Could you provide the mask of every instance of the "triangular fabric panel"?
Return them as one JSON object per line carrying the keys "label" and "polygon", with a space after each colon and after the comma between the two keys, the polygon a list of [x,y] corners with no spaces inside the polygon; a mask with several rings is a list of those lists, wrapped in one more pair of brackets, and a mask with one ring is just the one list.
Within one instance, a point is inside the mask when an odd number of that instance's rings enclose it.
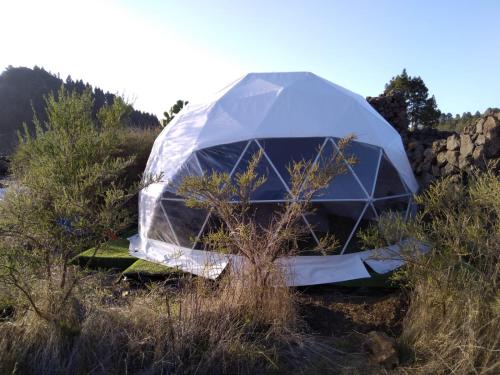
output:
{"label": "triangular fabric panel", "polygon": [[[352,173],[346,166],[344,173],[334,176],[327,187],[318,191],[318,192],[314,194],[313,200],[316,199],[366,199],[368,198],[361,186]],[[318,161],[321,167],[337,154],[337,151],[332,142],[328,141],[325,145],[320,154]]]}
{"label": "triangular fabric panel", "polygon": [[388,199],[379,200],[374,202],[375,209],[376,209],[379,216],[390,211],[390,212],[394,212],[398,213],[402,216],[403,220],[406,216],[407,211],[410,200],[410,196],[402,197],[398,198]]}
{"label": "triangular fabric panel", "polygon": [[299,255],[323,255],[318,249],[318,244],[316,240],[313,235],[311,227],[305,222],[303,218],[298,221],[300,222],[297,224],[306,230],[304,234],[299,238],[295,239],[291,241],[290,246],[294,249],[299,249]]}
{"label": "triangular fabric panel", "polygon": [[290,188],[291,182],[291,178],[288,169],[294,163],[302,161],[314,161],[317,156],[322,144],[324,143],[324,138],[271,138],[269,139],[260,139],[259,142],[282,177]]}
{"label": "triangular fabric panel", "polygon": [[196,157],[193,153],[189,158],[179,169],[171,180],[166,186],[162,194],[162,198],[174,198],[178,199],[183,198],[176,194],[181,185],[185,177],[190,176],[202,176],[202,171]]}
{"label": "triangular fabric panel", "polygon": [[204,223],[208,213],[204,210],[187,207],[183,201],[178,201],[164,200],[162,202],[171,224],[175,232],[177,238],[180,246],[191,248],[193,245]]}
{"label": "triangular fabric panel", "polygon": [[222,226],[224,225],[222,221],[211,212],[206,220],[205,224],[196,243],[193,247],[194,249],[211,251],[226,252],[225,249],[216,249],[211,246],[207,243],[207,239],[206,237],[209,233],[219,231]]}
{"label": "triangular fabric panel", "polygon": [[152,213],[151,221],[152,223],[149,230],[148,235],[149,238],[169,243],[178,244],[175,236],[169,223],[164,211],[163,202],[161,202],[154,207],[154,211]]}
{"label": "triangular fabric panel", "polygon": [[355,157],[356,161],[354,165],[351,166],[354,172],[363,185],[368,195],[371,195],[376,178],[377,168],[381,151],[378,147],[355,141],[348,144],[343,153],[346,158]]}
{"label": "triangular fabric panel", "polygon": [[354,232],[353,233],[351,238],[347,245],[344,249],[344,254],[361,251],[365,249],[364,245],[358,236],[359,232],[368,228],[374,224],[376,220],[376,217],[369,203],[365,211]]}
{"label": "triangular fabric panel", "polygon": [[[258,176],[266,176],[266,180],[264,184],[250,194],[250,199],[255,200],[280,200],[285,199],[288,193],[286,188],[264,155],[262,155],[256,170]],[[245,172],[253,156],[259,152],[260,148],[254,140],[247,149],[240,161],[233,175],[233,183],[236,183],[237,175]]]}
{"label": "triangular fabric panel", "polygon": [[204,174],[210,174],[214,172],[225,173],[230,174],[236,164],[248,142],[244,141],[235,143],[225,144],[208,148],[197,151],[196,154],[199,164]]}
{"label": "triangular fabric panel", "polygon": [[400,177],[398,173],[394,167],[384,154],[382,158],[380,163],[376,186],[375,185],[374,197],[377,198],[397,195],[406,194],[407,192]]}
{"label": "triangular fabric panel", "polygon": [[334,254],[339,254],[345,245],[365,207],[366,202],[316,202],[311,204],[312,211],[306,214],[306,218],[310,224],[317,238],[320,239],[327,235],[333,234],[339,242],[339,246]]}

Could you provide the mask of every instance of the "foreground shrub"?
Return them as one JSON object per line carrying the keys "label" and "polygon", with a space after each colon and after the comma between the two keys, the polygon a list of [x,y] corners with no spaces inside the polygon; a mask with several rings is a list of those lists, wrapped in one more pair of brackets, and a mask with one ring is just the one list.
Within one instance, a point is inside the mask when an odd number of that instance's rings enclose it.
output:
{"label": "foreground shrub", "polygon": [[[395,276],[408,288],[410,303],[401,340],[412,355],[413,363],[408,369],[408,373],[437,374],[492,374],[500,372],[500,296],[499,292],[500,248],[500,181],[493,173],[472,176],[467,186],[457,186],[449,178],[437,182],[416,199],[421,210],[414,220],[406,224],[392,215],[381,219],[378,229],[374,232],[366,234],[365,239],[380,246],[388,244],[396,238],[404,237],[408,240],[402,250],[408,265]],[[426,255],[415,257],[414,251],[425,242],[430,248]]]}
{"label": "foreground shrub", "polygon": [[[102,107],[94,120],[91,93],[87,91],[82,94],[69,93],[62,89],[56,97],[50,95],[47,99],[47,122],[43,124],[36,120],[36,137],[32,138],[27,130],[12,160],[12,172],[19,188],[11,189],[0,203],[0,279],[8,288],[17,290],[24,303],[41,318],[63,331],[78,322],[72,294],[82,276],[78,268],[70,265],[71,258],[83,250],[93,246],[97,251],[104,243],[129,226],[134,220],[132,213],[125,206],[140,188],[138,181],[140,177],[130,172],[137,164],[137,154],[128,147],[139,144],[125,129],[124,119],[131,108],[118,98],[112,105]],[[140,152],[145,155],[144,148]]]}
{"label": "foreground shrub", "polygon": [[251,374],[275,372],[286,363],[289,368],[304,368],[311,359],[320,358],[325,362],[327,351],[311,337],[301,333],[300,322],[296,319],[294,297],[288,288],[277,288],[267,296],[265,309],[259,314],[254,314],[253,291],[226,282],[216,288],[200,280],[186,279],[184,287],[178,290],[159,285],[151,286],[149,290],[136,292],[127,298],[111,298],[112,289],[99,287],[102,281],[85,280],[86,289],[74,293],[78,300],[80,320],[79,329],[71,335],[54,330],[47,322],[32,312],[20,314],[10,323],[0,324],[0,373],[53,374],[120,374],[124,373],[177,374],[193,373],[202,374],[236,373]]}

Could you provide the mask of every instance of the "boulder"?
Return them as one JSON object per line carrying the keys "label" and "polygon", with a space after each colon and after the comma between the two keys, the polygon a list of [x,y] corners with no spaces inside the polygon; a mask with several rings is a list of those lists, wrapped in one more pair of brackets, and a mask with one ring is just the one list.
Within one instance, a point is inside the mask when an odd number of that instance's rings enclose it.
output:
{"label": "boulder", "polygon": [[440,139],[442,140],[437,140],[432,143],[432,148],[433,152],[437,154],[438,153],[447,149],[447,140],[445,139]]}
{"label": "boulder", "polygon": [[440,168],[436,165],[432,165],[431,170],[432,175],[435,177],[439,177],[440,175]]}
{"label": "boulder", "polygon": [[499,123],[496,122],[494,117],[490,116],[488,116],[485,121],[484,123],[483,132],[487,139],[489,140],[497,138],[500,132],[500,128]]}
{"label": "boulder", "polygon": [[392,368],[396,367],[399,363],[398,353],[397,353],[395,340],[387,335],[386,333],[378,331],[372,331],[367,334],[367,338],[363,345],[366,350],[371,354],[371,359],[375,362],[382,365],[387,367]]}
{"label": "boulder", "polygon": [[499,158],[500,156],[500,139],[495,139],[490,141],[485,144],[485,156],[488,158]]}
{"label": "boulder", "polygon": [[446,164],[445,166],[441,168],[441,175],[443,176],[447,176],[455,174],[457,171],[458,173],[458,167],[456,167],[450,164]]}
{"label": "boulder", "polygon": [[447,138],[447,150],[454,151],[454,150],[458,150],[460,147],[460,141],[457,135],[455,133]]}
{"label": "boulder", "polygon": [[456,152],[454,151],[448,151],[446,152],[442,152],[438,154],[437,154],[436,158],[437,166],[440,167],[444,166],[447,162],[447,153],[450,152]]}
{"label": "boulder", "polygon": [[454,166],[458,166],[458,162],[459,154],[461,154],[457,151],[447,151],[445,155],[446,159],[448,163]]}
{"label": "boulder", "polygon": [[472,156],[474,160],[478,160],[483,158],[484,156],[484,146],[482,145],[478,145],[475,149]]}
{"label": "boulder", "polygon": [[483,133],[483,129],[484,119],[482,118],[478,120],[476,124],[476,133],[480,134]]}
{"label": "boulder", "polygon": [[476,145],[484,145],[486,141],[485,135],[481,134],[479,134],[476,139],[475,141]]}
{"label": "boulder", "polygon": [[470,156],[472,155],[474,148],[474,144],[469,134],[461,134],[460,139],[460,154],[465,157]]}
{"label": "boulder", "polygon": [[462,170],[468,169],[468,168],[471,164],[471,159],[469,156],[465,156],[462,154],[460,154],[458,160],[458,168],[460,168]]}
{"label": "boulder", "polygon": [[424,159],[424,163],[427,162],[431,162],[435,159],[435,155],[432,149],[433,148],[427,148],[423,153]]}

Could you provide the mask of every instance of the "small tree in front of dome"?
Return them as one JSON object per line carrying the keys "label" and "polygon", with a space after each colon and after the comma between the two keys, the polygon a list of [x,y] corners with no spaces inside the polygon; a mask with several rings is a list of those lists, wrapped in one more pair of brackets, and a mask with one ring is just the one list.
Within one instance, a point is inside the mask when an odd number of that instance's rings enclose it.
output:
{"label": "small tree in front of dome", "polygon": [[[258,173],[257,167],[263,155],[262,150],[254,154],[246,170],[232,177],[227,173],[214,173],[202,176],[189,176],[184,179],[178,193],[187,199],[186,206],[208,210],[223,224],[217,229],[205,235],[202,240],[207,248],[215,251],[239,255],[244,259],[242,267],[235,271],[239,278],[242,276],[246,282],[257,287],[273,287],[281,282],[275,278],[286,277],[286,270],[276,265],[278,258],[296,255],[301,251],[299,243],[310,232],[302,220],[304,214],[311,211],[311,200],[315,194],[326,187],[336,176],[346,173],[349,165],[353,165],[356,161],[354,157],[344,157],[344,151],[354,137],[350,136],[338,141],[339,152],[323,161],[304,160],[290,164],[287,169],[291,177],[290,189],[286,201],[278,206],[269,220],[262,223],[255,208],[251,203],[251,195],[266,182],[266,176]],[[338,248],[339,241],[332,234],[321,238],[315,250],[324,255],[328,254]]]}

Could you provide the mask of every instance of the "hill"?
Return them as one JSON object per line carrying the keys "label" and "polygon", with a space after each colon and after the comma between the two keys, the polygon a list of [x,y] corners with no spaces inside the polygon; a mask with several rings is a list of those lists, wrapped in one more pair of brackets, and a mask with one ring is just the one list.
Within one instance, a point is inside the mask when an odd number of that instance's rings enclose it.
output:
{"label": "hill", "polygon": [[[92,87],[89,83],[85,83],[81,80],[74,81],[70,76],[64,81],[56,75],[36,66],[32,69],[25,67],[15,67],[9,66],[0,76],[0,154],[9,154],[17,144],[17,131],[22,129],[22,124],[26,123],[29,129],[33,129],[33,111],[43,123],[46,118],[44,97],[52,92],[56,94],[63,83],[68,90],[82,92],[86,89],[91,90],[94,101],[94,115],[103,105],[113,103],[116,96],[97,87]],[[129,125],[141,128],[155,126],[159,124],[158,118],[154,115],[136,110],[131,108],[129,119]]]}

